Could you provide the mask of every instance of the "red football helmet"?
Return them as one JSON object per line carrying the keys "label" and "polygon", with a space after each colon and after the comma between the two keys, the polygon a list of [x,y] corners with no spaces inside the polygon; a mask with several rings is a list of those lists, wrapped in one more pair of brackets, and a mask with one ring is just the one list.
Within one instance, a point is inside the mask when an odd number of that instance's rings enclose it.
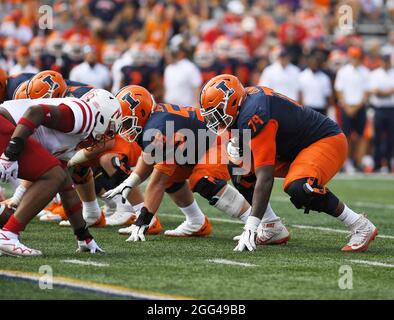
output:
{"label": "red football helmet", "polygon": [[0,67],[0,103],[4,101],[6,94],[6,85],[8,77],[6,72],[2,69]]}
{"label": "red football helmet", "polygon": [[143,87],[135,85],[130,85],[123,88],[117,93],[116,97],[120,103],[122,111],[122,127],[119,133],[121,137],[130,142],[135,141],[145,125],[151,114],[156,104],[152,95]]}
{"label": "red football helmet", "polygon": [[51,70],[46,70],[38,73],[33,77],[29,81],[27,86],[26,91],[27,98],[35,99],[42,98],[59,98],[64,97],[67,90],[67,85],[62,75],[58,72]]}
{"label": "red football helmet", "polygon": [[236,76],[228,74],[222,74],[213,78],[206,83],[202,89],[200,96],[200,104],[203,109],[201,113],[205,120],[208,128],[216,134],[220,134],[232,125],[238,114],[239,108],[246,95],[246,91],[242,84]]}

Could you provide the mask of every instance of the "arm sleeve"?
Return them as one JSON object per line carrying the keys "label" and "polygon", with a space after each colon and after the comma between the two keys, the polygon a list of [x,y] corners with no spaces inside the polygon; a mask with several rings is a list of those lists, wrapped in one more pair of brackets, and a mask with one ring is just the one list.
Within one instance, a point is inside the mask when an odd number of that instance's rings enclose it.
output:
{"label": "arm sleeve", "polygon": [[251,139],[250,144],[250,148],[252,152],[254,165],[255,168],[273,165],[275,165],[276,155],[276,135],[278,127],[277,121],[271,119],[266,125],[264,129]]}

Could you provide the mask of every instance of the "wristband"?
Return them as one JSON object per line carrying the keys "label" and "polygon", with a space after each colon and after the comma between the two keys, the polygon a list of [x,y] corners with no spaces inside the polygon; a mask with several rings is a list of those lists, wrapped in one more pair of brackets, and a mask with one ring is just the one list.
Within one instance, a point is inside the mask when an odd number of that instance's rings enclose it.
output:
{"label": "wristband", "polygon": [[23,150],[25,141],[23,140],[25,139],[18,137],[16,137],[11,139],[7,147],[4,152],[4,154],[8,159],[10,161],[17,161],[19,157]]}
{"label": "wristband", "polygon": [[132,172],[129,177],[125,181],[128,186],[132,188],[136,187],[137,186],[142,182],[140,177],[134,172]]}
{"label": "wristband", "polygon": [[149,210],[145,207],[144,206],[141,210],[139,215],[135,223],[134,223],[136,226],[149,225],[151,221],[154,216],[154,214],[148,211]]}
{"label": "wristband", "polygon": [[85,162],[89,160],[85,153],[84,149],[80,149],[82,150],[77,151],[74,155],[68,162],[67,166],[69,167],[74,166],[77,164],[80,164]]}
{"label": "wristband", "polygon": [[29,128],[29,130],[33,133],[37,127],[35,124],[26,118],[24,117],[23,117],[19,120],[18,125],[23,125]]}
{"label": "wristband", "polygon": [[255,232],[257,232],[257,229],[261,221],[262,220],[256,217],[250,215],[247,219],[246,223],[245,224],[245,230],[251,230]]}

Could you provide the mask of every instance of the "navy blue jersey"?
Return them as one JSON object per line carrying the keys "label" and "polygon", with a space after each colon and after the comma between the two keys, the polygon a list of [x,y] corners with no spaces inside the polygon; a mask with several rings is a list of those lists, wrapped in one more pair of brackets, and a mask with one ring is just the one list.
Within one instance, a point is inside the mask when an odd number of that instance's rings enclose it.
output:
{"label": "navy blue jersey", "polygon": [[65,80],[68,87],[68,88],[66,96],[71,97],[80,98],[88,92],[94,88],[95,87],[86,84],[74,81],[68,79],[66,80]]}
{"label": "navy blue jersey", "polygon": [[[193,152],[195,156],[188,158],[187,162],[181,165],[193,165],[197,163],[199,159],[203,156],[215,139],[214,134],[207,130],[206,126],[198,108],[188,108],[170,104],[158,104],[145,125],[141,134],[140,134],[138,143],[145,151],[152,147],[151,145],[155,138],[152,134],[160,133],[164,137],[164,141],[174,147],[170,150],[174,151],[181,146],[185,146],[189,139],[193,139],[194,150],[185,150],[184,156],[187,157],[186,152]],[[169,160],[169,153],[166,153],[163,160]],[[205,138],[198,139],[199,134]],[[173,160],[173,151],[170,156]],[[189,134],[186,134],[186,128]]]}
{"label": "navy blue jersey", "polygon": [[7,81],[6,97],[5,100],[9,100],[13,99],[15,93],[18,87],[24,82],[29,80],[36,75],[33,73],[22,73],[20,74],[14,75],[10,75]]}
{"label": "navy blue jersey", "polygon": [[278,125],[276,136],[276,159],[283,161],[293,161],[300,151],[317,141],[323,138],[336,135],[342,132],[338,125],[335,122],[310,108],[305,108],[294,101],[268,88],[258,87],[249,87],[247,96],[240,108],[240,111],[233,129],[250,129],[252,137],[258,135],[270,120],[276,121]]}

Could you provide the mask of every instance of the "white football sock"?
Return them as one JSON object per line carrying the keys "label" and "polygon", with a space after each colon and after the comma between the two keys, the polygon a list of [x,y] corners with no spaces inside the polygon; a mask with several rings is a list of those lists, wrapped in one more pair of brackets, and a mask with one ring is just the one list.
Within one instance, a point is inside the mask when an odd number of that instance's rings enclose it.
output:
{"label": "white football sock", "polygon": [[279,219],[280,218],[276,215],[271,206],[269,202],[265,212],[261,222],[264,223],[268,223]]}
{"label": "white football sock", "polygon": [[205,217],[203,213],[199,207],[195,199],[192,204],[186,207],[180,209],[184,214],[186,217],[186,219],[190,224],[201,225],[205,222]]}
{"label": "white football sock", "polygon": [[358,220],[360,218],[360,214],[357,213],[352,210],[345,205],[344,204],[344,209],[342,213],[337,218],[341,221],[348,227]]}
{"label": "white football sock", "polygon": [[251,207],[249,207],[244,213],[239,216],[239,218],[242,222],[246,223],[246,221],[249,216],[251,212]]}
{"label": "white football sock", "polygon": [[82,201],[83,209],[83,216],[86,217],[92,218],[97,217],[97,218],[100,217],[101,212],[101,208],[99,206],[97,199],[96,200],[87,202]]}

